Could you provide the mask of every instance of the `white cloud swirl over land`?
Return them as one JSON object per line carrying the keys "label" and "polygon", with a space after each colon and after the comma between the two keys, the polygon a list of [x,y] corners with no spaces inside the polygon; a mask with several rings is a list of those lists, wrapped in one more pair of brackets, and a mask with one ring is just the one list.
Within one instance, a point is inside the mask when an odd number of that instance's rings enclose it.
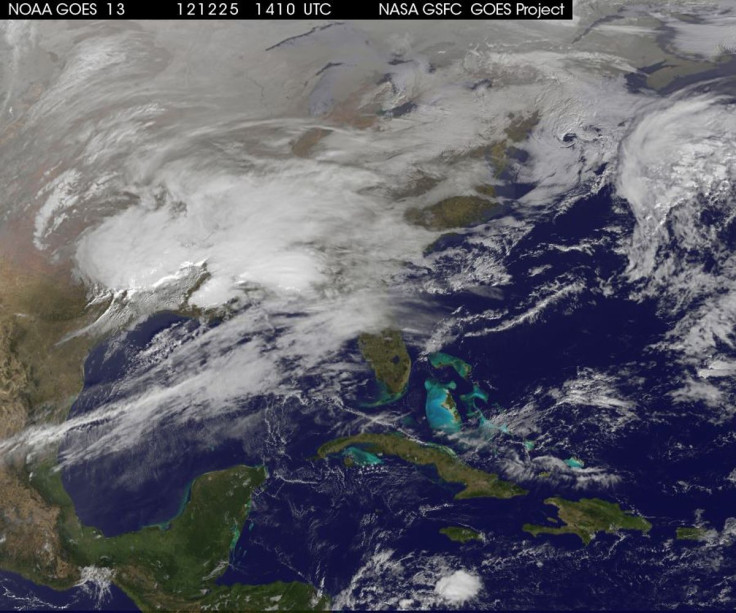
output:
{"label": "white cloud swirl over land", "polygon": [[[531,225],[538,211],[551,208],[563,194],[583,193],[602,182],[597,172],[614,162],[625,137],[617,186],[633,207],[646,248],[652,244],[651,181],[658,175],[652,158],[671,154],[663,126],[675,115],[718,113],[715,102],[697,98],[647,116],[656,98],[653,92],[630,92],[625,78],[648,53],[604,52],[606,41],[621,38],[621,30],[575,41],[601,14],[596,3],[581,3],[576,23],[425,25],[410,23],[334,24],[310,33],[305,24],[178,24],[28,25],[25,33],[6,27],[2,83],[8,92],[2,129],[13,128],[26,144],[20,153],[2,152],[6,213],[34,216],[28,240],[48,257],[69,261],[95,294],[116,297],[99,330],[131,325],[158,310],[192,306],[208,308],[232,307],[236,314],[225,323],[167,351],[165,360],[123,382],[131,393],[61,426],[38,427],[23,434],[25,442],[59,441],[67,431],[104,423],[93,441],[68,452],[67,461],[112,453],[137,441],[152,423],[165,419],[201,419],[233,409],[242,399],[259,394],[295,394],[290,381],[310,373],[349,371],[355,364],[336,364],[338,353],[362,331],[380,329],[403,316],[421,334],[425,319],[405,317],[408,287],[401,276],[408,265],[425,266],[422,252],[438,235],[405,222],[404,211],[454,195],[472,193],[476,185],[501,183],[486,159],[471,152],[501,139],[514,118],[538,113],[540,120],[521,147],[529,158],[516,166],[517,178],[533,188],[514,202],[518,225]],[[330,131],[304,156],[291,153],[294,141],[315,128]],[[427,193],[397,197],[424,176],[437,182]],[[631,47],[652,35],[637,29],[632,16]],[[377,114],[410,103],[416,106],[407,115]],[[25,83],[19,73],[26,63],[36,68]],[[627,138],[632,119],[643,113],[644,118]]]}

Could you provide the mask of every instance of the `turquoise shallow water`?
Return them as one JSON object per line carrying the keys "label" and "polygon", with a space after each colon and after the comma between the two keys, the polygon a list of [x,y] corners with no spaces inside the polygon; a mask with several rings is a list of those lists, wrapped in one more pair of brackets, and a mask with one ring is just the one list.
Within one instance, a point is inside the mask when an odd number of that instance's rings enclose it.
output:
{"label": "turquoise shallow water", "polygon": [[435,430],[442,430],[449,433],[453,433],[460,430],[462,423],[461,418],[457,410],[455,402],[450,391],[456,388],[454,381],[447,384],[443,384],[433,379],[428,379],[425,381],[426,397],[425,408],[426,414],[430,427]]}
{"label": "turquoise shallow water", "polygon": [[343,454],[346,458],[350,458],[355,464],[363,466],[370,465],[378,465],[384,462],[376,455],[354,446],[351,446],[346,448]]}
{"label": "turquoise shallow water", "polygon": [[483,390],[477,385],[474,384],[472,391],[466,394],[461,395],[461,400],[467,409],[469,416],[479,411],[476,401],[476,399],[486,403],[488,402],[489,397],[488,393]]}
{"label": "turquoise shallow water", "polygon": [[[339,425],[324,419],[324,406],[318,401],[309,407],[291,397],[270,425],[292,435],[270,447],[264,430],[231,445],[224,439],[212,447],[199,444],[209,425],[186,424],[150,432],[151,446],[178,451],[175,466],[158,452],[150,474],[123,492],[109,476],[134,471],[142,464],[140,454],[120,454],[104,465],[94,464],[64,473],[81,517],[113,534],[173,517],[192,478],[204,472],[240,461],[255,464],[265,460],[272,478],[254,500],[247,530],[244,526],[230,554],[230,566],[220,583],[308,579],[333,595],[347,589],[362,598],[344,609],[380,608],[388,594],[402,595],[435,560],[483,573],[484,590],[472,607],[489,609],[498,601],[505,608],[542,609],[578,603],[580,608],[601,608],[602,596],[616,608],[646,609],[683,600],[694,583],[699,586],[698,602],[715,603],[723,573],[734,573],[731,558],[723,554],[723,570],[714,573],[707,563],[716,548],[672,541],[676,526],[690,525],[699,508],[704,521],[720,531],[733,512],[733,492],[719,487],[712,467],[733,467],[733,445],[712,445],[713,440],[732,441],[733,423],[713,424],[687,415],[648,419],[671,393],[678,370],[665,359],[638,361],[643,350],[660,338],[657,313],[651,305],[593,293],[570,318],[570,303],[563,303],[532,324],[482,336],[467,336],[447,349],[474,364],[472,380],[463,380],[450,369],[436,370],[426,361],[417,360],[407,396],[381,411],[365,412],[372,418],[398,421],[416,439],[448,444],[473,467],[497,471],[506,453],[528,454],[529,462],[552,456],[562,461],[575,453],[589,466],[614,465],[626,477],[614,490],[592,486],[584,493],[554,477],[579,472],[556,468],[547,476],[527,483],[531,493],[513,500],[454,500],[457,487],[437,481],[436,472],[388,457],[368,471],[344,466],[344,458],[311,460],[321,444],[344,433],[352,413],[332,413]],[[521,529],[524,522],[545,524],[552,509],[543,502],[550,496],[577,498],[586,495],[621,502],[653,521],[651,534],[599,535],[586,549],[571,535],[532,538]],[[555,390],[580,377],[581,367],[598,368],[612,357],[641,377],[616,379],[616,394],[643,399],[636,429],[599,429],[603,413],[576,413],[556,395],[538,393],[539,388]],[[135,333],[93,352],[86,370],[87,387],[75,405],[75,411],[91,410],[110,393],[123,393],[126,380],[162,325],[201,334],[197,322],[153,319]],[[461,549],[438,532],[442,526],[463,524],[493,537]],[[545,232],[519,247],[517,280],[542,257],[531,247],[549,242]],[[377,542],[401,564],[366,575],[362,569]],[[550,249],[541,262],[565,271],[584,254]],[[626,267],[622,259],[607,260],[603,244],[590,260],[597,276]],[[450,440],[432,426],[458,427],[454,414],[442,405],[454,394],[465,431]],[[518,412],[533,401],[537,427],[529,431],[519,427]],[[484,453],[472,454],[461,445],[476,432],[490,439]],[[562,219],[600,212],[610,201],[589,202],[590,209],[571,209]],[[680,492],[668,486],[679,479],[712,488]],[[480,314],[495,306],[486,299],[465,303]],[[392,431],[360,421],[351,431]],[[256,399],[243,404],[243,419],[261,407]],[[530,296],[533,289],[522,285],[515,295]],[[559,216],[547,231],[561,232]],[[304,379],[302,389],[315,388],[314,379]],[[488,563],[499,564],[494,572],[482,572]],[[254,452],[243,446],[265,442]],[[417,517],[417,507],[433,509]],[[571,334],[582,325],[586,334]],[[504,434],[506,419],[513,434]],[[538,442],[530,451],[524,441]],[[535,590],[519,589],[533,583]]]}
{"label": "turquoise shallow water", "polygon": [[440,368],[451,367],[456,371],[458,375],[465,379],[469,377],[472,370],[471,365],[459,358],[442,352],[437,352],[429,355],[430,364],[435,368]]}

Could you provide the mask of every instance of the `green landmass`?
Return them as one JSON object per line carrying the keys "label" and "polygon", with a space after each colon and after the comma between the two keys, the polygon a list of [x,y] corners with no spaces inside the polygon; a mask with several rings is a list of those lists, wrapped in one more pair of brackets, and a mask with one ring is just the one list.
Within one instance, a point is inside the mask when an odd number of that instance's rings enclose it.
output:
{"label": "green landmass", "polygon": [[459,412],[451,391],[457,388],[456,384],[453,380],[446,384],[430,378],[426,380],[424,386],[427,393],[425,404],[425,411],[430,427],[434,430],[440,430],[450,433],[458,432],[462,426],[462,419]]}
{"label": "green landmass", "polygon": [[504,130],[507,140],[513,143],[519,143],[525,141],[529,136],[532,131],[538,124],[540,120],[540,115],[538,111],[525,115],[510,115],[511,122]]}
{"label": "green landmass", "polygon": [[517,150],[516,145],[526,140],[529,135],[539,122],[540,118],[539,112],[535,112],[528,115],[510,115],[510,124],[504,129],[505,139],[496,142],[481,150],[483,156],[489,159],[494,169],[494,174],[496,178],[500,178],[508,168],[513,153]]}
{"label": "green landmass", "polygon": [[[248,507],[251,491],[265,479],[264,469],[242,466],[202,476],[192,484],[190,501],[173,521],[108,539],[96,529],[81,525],[56,469],[57,449],[47,449],[44,456],[6,452],[0,467],[0,568],[14,571],[34,582],[57,589],[69,589],[80,582],[82,568],[89,566],[111,568],[113,582],[124,590],[143,609],[182,610],[208,608],[252,610],[326,608],[327,602],[309,585],[299,583],[259,585],[217,586],[213,581],[226,569],[231,547],[237,541]],[[89,306],[85,288],[71,280],[69,272],[28,256],[22,263],[0,258],[0,440],[8,440],[32,424],[58,424],[65,420],[72,403],[83,386],[83,362],[91,347],[103,339],[82,332],[109,306],[105,303]]]}
{"label": "green landmass", "polygon": [[94,566],[114,569],[114,582],[129,595],[142,610],[191,610],[213,605],[220,607],[259,610],[270,607],[298,609],[326,608],[327,603],[311,586],[299,583],[284,584],[217,586],[214,581],[227,569],[229,552],[239,536],[249,510],[251,495],[267,479],[264,467],[238,466],[200,476],[192,484],[189,499],[182,512],[164,526],[149,526],[138,531],[107,538],[97,529],[82,525],[77,517],[71,500],[62,485],[59,472],[54,470],[51,461],[37,467],[29,481],[49,503],[60,508],[59,529],[62,547],[69,561],[78,567]]}
{"label": "green landmass", "polygon": [[[59,424],[65,419],[73,401],[83,386],[83,361],[96,339],[86,335],[73,336],[74,332],[92,323],[107,305],[88,307],[85,288],[71,281],[68,271],[52,267],[29,256],[23,263],[0,257],[0,441],[12,438],[32,423]],[[65,560],[57,528],[59,509],[46,502],[28,482],[25,453],[5,453],[0,469],[0,532],[3,541],[0,547],[0,567],[20,573],[32,580],[49,585],[72,584],[80,578],[79,569]]]}
{"label": "green landmass", "polygon": [[405,213],[406,222],[432,230],[439,231],[473,226],[488,221],[498,210],[499,204],[494,201],[474,195],[464,195],[447,198],[424,208],[414,207],[407,209]]}
{"label": "green landmass", "polygon": [[471,365],[459,358],[442,352],[436,352],[429,355],[430,364],[437,369],[449,367],[453,368],[462,379],[467,379],[472,371]]}
{"label": "green landmass", "polygon": [[438,250],[440,246],[444,244],[449,240],[456,240],[463,236],[461,233],[455,232],[446,232],[441,235],[436,239],[429,244],[424,250],[424,255],[426,256]]}
{"label": "green landmass", "polygon": [[217,586],[197,603],[197,609],[202,610],[233,611],[253,611],[284,610],[288,611],[329,610],[330,600],[323,596],[319,596],[313,587],[305,583],[297,582],[278,582],[261,585],[249,585],[237,584],[230,586]]}
{"label": "green landmass", "polygon": [[462,543],[466,543],[472,540],[482,540],[482,535],[478,532],[469,528],[456,526],[447,526],[449,527],[444,527],[439,530],[440,533],[448,537],[450,540]]}
{"label": "green landmass", "polygon": [[652,528],[651,523],[642,517],[624,512],[618,504],[605,501],[597,498],[587,499],[581,499],[576,502],[556,497],[546,499],[544,503],[557,506],[559,519],[565,524],[559,527],[524,524],[523,530],[530,533],[534,536],[545,533],[550,534],[576,534],[586,546],[598,532],[614,533],[620,530],[636,530],[646,533]]}
{"label": "green landmass", "polygon": [[694,540],[696,541],[707,540],[715,531],[697,527],[678,527],[676,530],[676,540]]}
{"label": "green landmass", "polygon": [[359,348],[364,358],[370,365],[379,384],[385,388],[387,397],[378,403],[388,402],[396,399],[405,391],[411,370],[411,360],[400,331],[393,329],[386,329],[379,333],[375,334],[364,333],[359,336]]}
{"label": "green landmass", "polygon": [[[486,222],[498,213],[500,205],[496,199],[496,187],[490,183],[474,187],[476,194],[459,195],[450,197],[425,207],[413,207],[406,210],[405,217],[407,222],[435,231],[442,231],[470,227]],[[502,140],[478,147],[467,152],[462,156],[470,158],[484,158],[493,165],[495,178],[501,178],[509,166],[514,153],[518,151],[516,145],[527,139],[529,135],[539,122],[540,116],[538,111],[527,115],[511,115]],[[427,251],[432,251],[434,244]]]}
{"label": "green landmass", "polygon": [[491,198],[496,196],[496,188],[494,185],[487,184],[483,185],[478,185],[474,188],[476,192],[484,196],[491,197]]}
{"label": "green landmass", "polygon": [[318,450],[317,455],[320,459],[336,453],[352,445],[364,446],[368,451],[396,457],[415,465],[432,465],[437,471],[438,475],[443,481],[462,484],[464,488],[454,496],[458,499],[473,498],[479,497],[508,498],[527,494],[527,491],[515,484],[498,479],[498,475],[473,468],[464,463],[448,448],[438,445],[429,445],[414,441],[397,434],[378,434],[365,433],[338,439],[323,444]]}

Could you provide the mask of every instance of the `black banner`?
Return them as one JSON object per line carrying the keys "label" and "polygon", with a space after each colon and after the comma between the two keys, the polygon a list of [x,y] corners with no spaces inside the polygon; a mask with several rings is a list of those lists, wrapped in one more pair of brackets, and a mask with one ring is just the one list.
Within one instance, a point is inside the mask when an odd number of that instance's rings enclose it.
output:
{"label": "black banner", "polygon": [[537,0],[506,2],[495,2],[462,0],[441,2],[424,0],[395,2],[374,0],[259,1],[247,0],[216,2],[184,2],[165,0],[138,0],[63,2],[21,2],[0,0],[0,19],[203,19],[275,20],[290,19],[361,20],[411,19],[448,20],[572,20],[572,0]]}

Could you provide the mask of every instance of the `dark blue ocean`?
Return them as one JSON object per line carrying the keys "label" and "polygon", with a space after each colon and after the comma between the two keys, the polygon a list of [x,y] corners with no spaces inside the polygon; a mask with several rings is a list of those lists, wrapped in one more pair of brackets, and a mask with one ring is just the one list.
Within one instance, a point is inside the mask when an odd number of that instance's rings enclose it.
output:
{"label": "dark blue ocean", "polygon": [[129,611],[138,611],[136,605],[120,589],[113,585],[109,586],[109,593],[103,594],[88,586],[78,587],[61,592],[48,587],[38,585],[16,574],[5,571],[0,571],[0,609],[7,610],[40,611],[61,609],[85,611],[103,608],[110,610]]}
{"label": "dark blue ocean", "polygon": [[[486,447],[473,446],[473,424],[466,423],[468,438],[447,439],[429,429],[424,416],[424,379],[437,375],[408,338],[409,350],[415,362],[407,395],[390,406],[363,409],[402,418],[403,429],[426,440],[449,444],[474,466],[509,475],[510,458],[526,454],[514,429],[525,405],[533,401],[536,445],[529,456],[582,457],[586,463],[618,477],[582,488],[576,480],[511,477],[530,492],[511,500],[452,500],[461,487],[441,482],[431,469],[414,467],[388,457],[382,466],[346,469],[339,457],[323,461],[311,459],[319,445],[341,433],[340,415],[318,420],[297,402],[278,400],[292,425],[285,450],[232,438],[203,451],[197,443],[208,423],[187,429],[156,426],[148,443],[162,450],[160,465],[148,466],[143,479],[122,490],[110,473],[141,473],[135,455],[117,454],[101,462],[72,464],[62,476],[82,521],[112,536],[175,516],[191,480],[206,472],[239,463],[267,465],[270,479],[255,498],[252,511],[221,583],[307,580],[333,596],[349,591],[360,596],[340,600],[346,608],[381,606],[380,593],[409,594],[424,570],[442,565],[472,569],[482,577],[483,590],[469,608],[616,609],[676,608],[694,604],[706,608],[733,608],[736,557],[716,547],[673,540],[676,526],[692,525],[696,516],[717,531],[736,510],[736,490],[721,486],[736,457],[733,419],[712,420],[712,407],[672,402],[671,393],[687,373],[661,342],[675,315],[660,312],[654,299],[639,299],[624,274],[628,259],[615,246],[633,230],[634,221],[626,205],[605,191],[541,218],[505,258],[511,282],[496,292],[476,290],[447,296],[418,296],[445,313],[461,310],[468,329],[443,350],[472,364],[472,379],[491,394],[486,416],[501,423],[508,414],[510,434],[498,432]],[[92,351],[85,365],[85,388],[70,411],[73,418],[123,394],[118,383],[159,332],[176,328],[184,338],[206,324],[162,313]],[[524,522],[546,524],[555,511],[543,501],[552,495],[575,499],[594,496],[617,501],[651,520],[651,533],[599,534],[587,548],[573,535],[531,537],[520,528]],[[636,399],[636,418],[621,424],[570,408],[552,393],[584,372],[611,372],[619,397]],[[539,289],[559,280],[584,288],[554,302],[521,324],[483,334],[489,323],[484,313],[501,310],[509,321],[527,311]],[[458,248],[467,258],[482,257],[482,245],[461,241],[436,254],[437,270],[416,272],[416,276],[445,274],[459,264]],[[469,525],[487,538],[461,546],[437,533],[442,526]],[[82,599],[79,590],[61,594],[33,588],[40,599],[78,609],[94,602]],[[243,416],[265,411],[275,400],[263,397],[241,408]],[[105,608],[124,608],[130,603],[114,588]],[[398,564],[388,569],[370,560],[386,550]],[[459,396],[473,385],[443,371],[442,377],[456,380]],[[367,398],[353,397],[344,400],[358,409]],[[22,590],[28,583],[3,574]],[[16,606],[0,595],[0,606]],[[345,423],[356,418],[346,412]]]}

